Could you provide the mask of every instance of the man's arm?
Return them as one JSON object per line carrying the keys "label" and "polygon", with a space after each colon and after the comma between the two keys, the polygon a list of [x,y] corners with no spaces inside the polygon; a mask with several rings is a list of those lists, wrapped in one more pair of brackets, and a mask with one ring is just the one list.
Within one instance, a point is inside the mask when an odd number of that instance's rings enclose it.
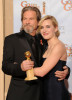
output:
{"label": "man's arm", "polygon": [[13,76],[21,76],[25,74],[25,72],[21,70],[21,68],[19,62],[15,62],[14,59],[14,50],[11,39],[9,38],[11,37],[6,37],[4,42],[3,55],[2,69],[5,74]]}
{"label": "man's arm", "polygon": [[63,67],[64,71],[57,71],[55,72],[55,76],[58,77],[59,82],[60,81],[64,79],[68,79],[70,74],[70,68],[66,66]]}

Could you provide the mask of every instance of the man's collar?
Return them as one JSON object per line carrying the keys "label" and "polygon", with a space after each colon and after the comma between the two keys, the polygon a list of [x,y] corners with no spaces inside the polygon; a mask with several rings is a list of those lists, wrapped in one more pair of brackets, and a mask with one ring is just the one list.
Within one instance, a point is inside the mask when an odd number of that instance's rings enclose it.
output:
{"label": "man's collar", "polygon": [[31,34],[27,33],[23,30],[21,31],[21,35],[25,37],[29,40],[33,40],[33,37],[37,38],[36,37],[36,34],[35,36],[29,35]]}

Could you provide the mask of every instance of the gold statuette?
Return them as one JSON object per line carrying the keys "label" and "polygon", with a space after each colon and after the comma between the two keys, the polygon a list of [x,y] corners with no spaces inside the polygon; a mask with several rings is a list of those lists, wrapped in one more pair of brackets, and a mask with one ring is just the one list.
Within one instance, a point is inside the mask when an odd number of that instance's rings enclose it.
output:
{"label": "gold statuette", "polygon": [[[31,69],[26,71],[27,78],[26,76],[25,80],[36,80],[38,78],[34,76],[33,68]],[[26,60],[30,60],[31,54],[28,50],[26,53],[25,51],[25,57],[28,59]]]}

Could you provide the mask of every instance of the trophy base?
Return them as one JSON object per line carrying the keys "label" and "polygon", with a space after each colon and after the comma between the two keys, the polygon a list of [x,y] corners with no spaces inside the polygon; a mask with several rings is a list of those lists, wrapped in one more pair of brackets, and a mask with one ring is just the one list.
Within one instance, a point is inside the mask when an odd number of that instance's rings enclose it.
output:
{"label": "trophy base", "polygon": [[28,78],[28,77],[24,79],[27,81],[29,81],[39,79],[36,77]]}

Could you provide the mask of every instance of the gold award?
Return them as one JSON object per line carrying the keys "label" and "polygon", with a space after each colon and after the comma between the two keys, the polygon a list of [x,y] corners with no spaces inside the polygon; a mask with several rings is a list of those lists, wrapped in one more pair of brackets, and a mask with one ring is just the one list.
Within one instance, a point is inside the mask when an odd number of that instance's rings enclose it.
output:
{"label": "gold award", "polygon": [[[26,76],[25,80],[36,80],[38,78],[34,76],[33,68],[31,69],[26,71],[27,78]],[[25,51],[25,57],[28,59],[26,60],[30,60],[31,54],[28,50],[26,53]]]}

